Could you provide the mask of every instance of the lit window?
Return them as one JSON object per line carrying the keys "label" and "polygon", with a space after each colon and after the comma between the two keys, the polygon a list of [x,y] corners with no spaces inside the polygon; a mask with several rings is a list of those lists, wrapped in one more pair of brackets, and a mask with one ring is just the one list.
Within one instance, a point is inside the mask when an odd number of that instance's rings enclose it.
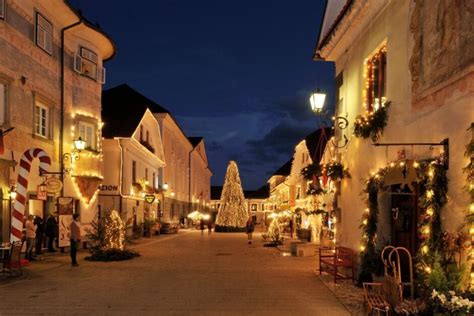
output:
{"label": "lit window", "polygon": [[86,149],[90,149],[95,150],[96,148],[96,136],[95,127],[93,124],[86,122],[81,122],[83,121],[79,122],[79,135],[86,145],[85,146]]}
{"label": "lit window", "polygon": [[53,27],[51,23],[37,11],[36,16],[35,42],[37,46],[38,46],[48,53],[52,55],[53,37]]}
{"label": "lit window", "polygon": [[49,107],[39,102],[36,102],[35,109],[35,122],[34,131],[36,135],[41,136],[47,138],[49,138],[49,124],[50,118]]}
{"label": "lit window", "polygon": [[386,102],[386,47],[384,46],[379,50],[366,61],[366,81],[365,102],[367,111],[370,112],[378,110],[382,104]]}
{"label": "lit window", "polygon": [[97,54],[85,48],[81,48],[82,66],[82,74],[92,79],[96,80],[97,78],[97,67],[98,59]]}

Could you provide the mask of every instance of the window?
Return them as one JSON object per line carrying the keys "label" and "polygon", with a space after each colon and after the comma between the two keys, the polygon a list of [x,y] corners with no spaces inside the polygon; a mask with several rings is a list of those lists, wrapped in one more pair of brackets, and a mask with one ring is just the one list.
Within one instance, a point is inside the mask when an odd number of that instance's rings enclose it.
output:
{"label": "window", "polygon": [[6,13],[6,1],[4,0],[0,0],[0,19],[5,19]]}
{"label": "window", "polygon": [[148,168],[145,168],[145,181],[148,181]]}
{"label": "window", "polygon": [[136,161],[132,161],[132,183],[136,183],[137,182],[136,179],[137,181],[136,172]]}
{"label": "window", "polygon": [[298,185],[297,190],[296,199],[300,199],[301,195],[301,187],[299,186]]}
{"label": "window", "polygon": [[34,133],[39,136],[41,136],[45,138],[49,138],[49,131],[50,113],[49,108],[45,105],[39,102],[36,102],[35,109],[35,120]]}
{"label": "window", "polygon": [[143,127],[144,126],[140,125],[140,142],[143,142]]}
{"label": "window", "polygon": [[367,111],[372,112],[377,110],[386,100],[386,48],[387,47],[383,46],[372,56],[366,61],[366,70],[365,74],[366,84],[365,103]]}
{"label": "window", "polygon": [[257,212],[257,204],[252,204],[251,207],[251,211],[255,212],[256,210]]}
{"label": "window", "polygon": [[7,85],[1,82],[0,83],[0,126],[1,126],[5,125],[6,121],[7,103]]}
{"label": "window", "polygon": [[82,64],[81,66],[82,70],[82,74],[94,80],[98,79],[97,78],[97,69],[98,59],[97,54],[96,54],[90,50],[85,48],[81,48],[80,51],[82,59]]}
{"label": "window", "polygon": [[85,148],[95,150],[96,148],[96,136],[95,127],[93,124],[86,122],[81,122],[83,121],[79,122],[79,135],[84,142],[86,143]]}
{"label": "window", "polygon": [[53,36],[53,27],[51,23],[44,17],[40,13],[36,12],[36,19],[35,38],[35,42],[37,46],[38,46],[51,55],[52,54]]}
{"label": "window", "polygon": [[157,188],[156,181],[156,175],[154,171],[152,175],[153,176],[152,181],[152,186],[155,190]]}
{"label": "window", "polygon": [[149,131],[146,131],[146,141],[149,145],[150,142],[149,141]]}

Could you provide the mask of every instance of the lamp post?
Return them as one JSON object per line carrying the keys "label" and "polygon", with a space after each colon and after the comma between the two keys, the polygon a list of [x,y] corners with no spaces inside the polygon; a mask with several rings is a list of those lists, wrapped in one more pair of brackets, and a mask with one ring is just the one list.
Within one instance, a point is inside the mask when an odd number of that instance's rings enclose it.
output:
{"label": "lamp post", "polygon": [[[329,114],[324,109],[326,94],[324,93],[318,88],[316,92],[312,93],[309,99],[312,111],[318,116],[330,118]],[[347,118],[340,116],[332,116],[331,118],[334,123],[333,129],[336,127],[341,130],[343,130],[347,128],[349,124]],[[339,148],[344,148],[348,143],[348,139],[346,135],[343,135],[344,141],[344,145],[339,146],[332,141],[334,147]]]}

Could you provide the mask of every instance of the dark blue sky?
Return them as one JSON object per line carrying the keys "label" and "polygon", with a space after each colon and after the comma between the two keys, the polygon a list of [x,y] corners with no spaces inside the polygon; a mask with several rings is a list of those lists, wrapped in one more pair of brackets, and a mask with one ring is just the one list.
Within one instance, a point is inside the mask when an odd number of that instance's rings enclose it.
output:
{"label": "dark blue sky", "polygon": [[114,40],[118,49],[117,54],[113,60],[107,63],[107,88],[126,83],[171,111],[188,136],[205,136],[209,164],[214,173],[212,184],[222,185],[228,161],[232,159],[237,161],[245,189],[254,189],[264,184],[272,173],[293,155],[293,148],[299,140],[318,127],[318,120],[310,110],[308,100],[311,91],[318,87],[330,93],[329,100],[333,99],[334,67],[332,63],[314,62],[311,57],[318,36],[325,0],[301,0],[297,1],[279,0],[200,1],[162,0],[155,1],[71,0],[72,4],[81,10],[88,19],[99,24]]}

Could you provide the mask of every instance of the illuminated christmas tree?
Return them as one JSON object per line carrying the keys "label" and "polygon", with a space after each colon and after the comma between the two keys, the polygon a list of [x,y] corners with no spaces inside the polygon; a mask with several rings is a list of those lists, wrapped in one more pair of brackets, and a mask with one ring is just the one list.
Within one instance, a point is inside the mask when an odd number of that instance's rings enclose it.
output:
{"label": "illuminated christmas tree", "polygon": [[107,214],[104,221],[105,234],[104,243],[105,241],[104,249],[115,249],[122,250],[124,249],[125,233],[125,227],[122,220],[120,216],[116,210],[113,210]]}
{"label": "illuminated christmas tree", "polygon": [[226,174],[224,185],[221,197],[221,207],[216,219],[216,225],[227,227],[245,227],[249,216],[247,206],[243,192],[240,178],[237,165],[234,161],[230,161]]}

